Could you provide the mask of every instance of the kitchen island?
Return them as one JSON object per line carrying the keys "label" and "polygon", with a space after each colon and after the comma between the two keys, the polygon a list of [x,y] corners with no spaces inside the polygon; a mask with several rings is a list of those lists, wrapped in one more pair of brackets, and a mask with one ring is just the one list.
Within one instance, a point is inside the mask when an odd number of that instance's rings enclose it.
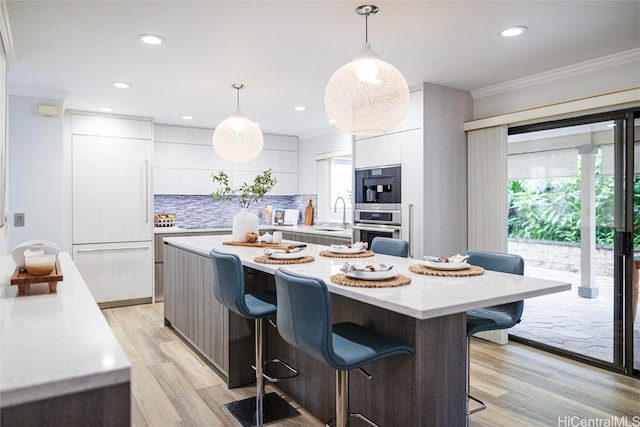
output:
{"label": "kitchen island", "polygon": [[[381,425],[424,426],[463,426],[466,422],[465,374],[466,336],[466,310],[509,302],[570,289],[570,284],[488,271],[480,276],[455,278],[418,275],[409,271],[407,267],[420,261],[382,255],[364,259],[366,263],[392,263],[399,273],[411,278],[412,284],[391,288],[361,288],[340,286],[331,282],[330,277],[338,272],[345,259],[321,257],[319,253],[325,246],[309,244],[305,251],[316,259],[312,263],[285,265],[287,269],[323,279],[330,290],[334,322],[353,321],[400,339],[413,346],[416,351],[414,356],[401,356],[377,362],[364,368],[373,376],[369,379],[355,371],[351,373],[350,407],[353,412],[361,412]],[[165,237],[166,271],[165,320],[210,361],[227,380],[230,387],[251,384],[253,372],[250,367],[253,351],[253,324],[228,311],[215,300],[210,289],[210,263],[208,255],[211,248],[237,254],[245,267],[247,289],[273,289],[276,265],[256,263],[253,259],[263,253],[262,249],[222,245],[230,236]],[[334,371],[282,341],[275,328],[268,328],[267,357],[282,359],[300,371],[300,377],[277,384],[281,389],[322,421],[334,417]]]}
{"label": "kitchen island", "polygon": [[[261,224],[259,228],[260,235],[277,231],[281,231],[284,239],[327,245],[334,244],[346,244],[352,242],[352,232],[350,228],[342,229],[340,225],[327,223],[309,226],[300,224],[291,226],[281,226],[270,224]],[[187,229],[174,226],[172,227],[154,227],[154,291],[155,301],[164,301],[164,262],[163,239],[167,237],[231,234],[231,227],[208,228],[193,228]]]}
{"label": "kitchen island", "polygon": [[17,286],[10,286],[10,275],[16,267],[9,256],[0,258],[3,275],[0,279],[0,346],[2,353],[0,360],[0,422],[4,425],[79,425],[122,426],[130,424],[130,363],[68,253],[59,253],[63,281],[58,283],[57,293],[49,293],[48,283],[30,284],[27,296],[17,296]]}

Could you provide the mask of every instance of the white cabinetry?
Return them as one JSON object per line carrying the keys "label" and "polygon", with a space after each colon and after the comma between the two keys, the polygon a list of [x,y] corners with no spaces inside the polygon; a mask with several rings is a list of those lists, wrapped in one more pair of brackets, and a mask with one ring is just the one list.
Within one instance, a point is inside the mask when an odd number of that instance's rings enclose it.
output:
{"label": "white cabinetry", "polygon": [[121,242],[117,243],[73,245],[73,260],[88,286],[95,300],[99,303],[146,299],[151,297],[153,290],[153,253],[152,242]]}
{"label": "white cabinetry", "polygon": [[152,146],[149,140],[82,135],[73,135],[72,139],[73,161],[73,244],[101,242],[148,240],[149,232],[152,228],[152,216],[153,204],[151,190],[151,170]]}
{"label": "white cabinetry", "polygon": [[369,138],[357,139],[354,143],[355,148],[353,157],[354,167],[356,169],[400,164],[402,160],[401,157],[401,142],[402,138],[401,133],[394,133]]}
{"label": "white cabinetry", "polygon": [[256,159],[246,162],[228,162],[217,156],[212,146],[213,129],[203,129],[164,125],[155,125],[155,143],[154,194],[198,194],[207,195],[214,191],[215,187],[210,177],[213,172],[223,170],[230,174],[232,188],[238,187],[244,182],[252,182],[256,175],[270,168],[278,181],[270,194],[297,195],[297,137],[265,134],[263,151]]}
{"label": "white cabinetry", "polygon": [[424,156],[423,139],[423,130],[421,128],[401,133],[401,148],[402,164],[401,175],[402,189],[401,193],[402,207],[402,238],[410,242],[409,257],[423,258],[423,253],[424,195],[423,160]]}
{"label": "white cabinetry", "polygon": [[355,169],[398,164],[402,165],[402,238],[411,242],[411,256],[419,259],[426,255],[449,255],[467,250],[467,208],[466,197],[467,187],[466,178],[467,164],[466,135],[463,130],[463,123],[472,117],[472,101],[469,92],[425,83],[420,90],[412,91],[410,112],[402,123],[391,133],[375,137],[361,138],[354,141],[354,165]]}
{"label": "white cabinetry", "polygon": [[153,206],[152,179],[153,157],[152,124],[150,120],[98,116],[75,113],[71,115],[72,185],[72,233],[74,261],[97,302],[115,304],[125,301],[140,300],[151,301],[153,294]]}

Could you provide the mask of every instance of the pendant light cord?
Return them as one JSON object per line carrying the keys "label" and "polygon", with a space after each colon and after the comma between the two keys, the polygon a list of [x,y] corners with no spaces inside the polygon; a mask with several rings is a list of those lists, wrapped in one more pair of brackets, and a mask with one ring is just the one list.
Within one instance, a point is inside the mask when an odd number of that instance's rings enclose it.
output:
{"label": "pendant light cord", "polygon": [[244,88],[244,84],[239,83],[235,83],[230,86],[237,90],[237,108],[239,111],[239,97],[240,89]]}
{"label": "pendant light cord", "polygon": [[368,18],[369,14],[365,15],[365,43],[368,43]]}

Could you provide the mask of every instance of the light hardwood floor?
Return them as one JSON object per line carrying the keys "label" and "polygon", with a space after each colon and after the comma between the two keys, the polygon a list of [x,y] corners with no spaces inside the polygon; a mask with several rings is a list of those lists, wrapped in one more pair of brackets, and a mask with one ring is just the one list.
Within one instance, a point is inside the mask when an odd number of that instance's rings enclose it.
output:
{"label": "light hardwood floor", "polygon": [[[500,346],[484,341],[474,339],[472,343],[471,388],[472,394],[488,403],[488,409],[471,416],[469,426],[514,427],[587,425],[588,420],[626,418],[627,425],[640,426],[640,380],[615,374],[545,353],[516,343]],[[248,387],[229,390],[219,376],[179,338],[163,324],[163,303],[107,309],[102,310],[132,364],[132,426],[234,426],[233,422],[223,408],[223,403],[255,395],[255,387]],[[285,426],[323,426],[321,422],[307,413],[295,403],[291,402],[303,415],[272,425]],[[615,425],[592,421],[593,425]],[[277,390],[267,385],[267,392]]]}

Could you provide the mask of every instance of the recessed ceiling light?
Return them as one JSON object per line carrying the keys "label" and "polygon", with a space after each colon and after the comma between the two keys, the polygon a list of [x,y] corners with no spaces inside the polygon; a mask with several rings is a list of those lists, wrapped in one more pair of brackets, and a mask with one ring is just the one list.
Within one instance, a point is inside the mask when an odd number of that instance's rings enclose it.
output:
{"label": "recessed ceiling light", "polygon": [[296,111],[305,111],[306,109],[306,107],[304,106],[295,106],[294,109]]}
{"label": "recessed ceiling light", "polygon": [[111,112],[114,110],[110,107],[99,107],[99,110],[105,112]]}
{"label": "recessed ceiling light", "polygon": [[157,35],[149,34],[142,34],[138,35],[138,37],[141,41],[147,44],[152,45],[157,45],[161,44],[166,41],[163,37]]}
{"label": "recessed ceiling light", "polygon": [[330,119],[329,122],[331,124],[335,124],[336,122],[336,120],[334,119]]}
{"label": "recessed ceiling light", "polygon": [[511,37],[518,36],[522,34],[528,30],[529,29],[525,26],[516,26],[505,29],[501,33],[501,35],[505,37]]}
{"label": "recessed ceiling light", "polygon": [[184,120],[192,120],[193,118],[193,116],[188,115],[184,115],[180,117]]}
{"label": "recessed ceiling light", "polygon": [[113,85],[114,87],[123,89],[130,88],[131,86],[131,84],[124,82],[114,82]]}

